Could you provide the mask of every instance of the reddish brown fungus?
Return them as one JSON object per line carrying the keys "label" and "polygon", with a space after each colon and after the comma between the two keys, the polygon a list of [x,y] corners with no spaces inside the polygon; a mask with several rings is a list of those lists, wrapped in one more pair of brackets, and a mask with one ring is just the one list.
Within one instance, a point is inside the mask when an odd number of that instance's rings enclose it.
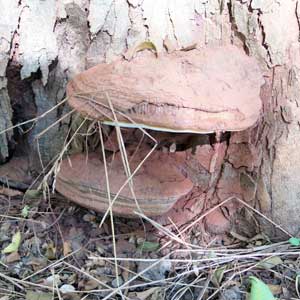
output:
{"label": "reddish brown fungus", "polygon": [[[71,107],[88,118],[115,125],[116,121],[123,127],[142,127],[148,129],[180,133],[185,132],[200,134],[223,131],[242,131],[254,125],[257,121],[261,111],[260,88],[263,83],[263,78],[255,59],[248,56],[241,50],[234,46],[221,46],[214,48],[196,49],[186,52],[175,52],[157,57],[147,53],[142,53],[132,61],[118,60],[109,64],[100,64],[78,75],[68,84],[67,91]],[[154,152],[133,178],[136,197],[143,212],[150,216],[162,214],[169,210],[177,200],[191,191],[192,183],[181,171],[180,164],[174,158],[175,154]],[[108,203],[103,162],[92,153],[87,161],[84,155],[78,155],[71,158],[72,166],[64,160],[57,178],[57,190],[70,199],[80,204],[102,212],[108,208]],[[109,182],[113,198],[126,179],[119,153],[113,162],[109,167]],[[122,192],[114,204],[113,211],[119,215],[133,216],[133,211],[138,209],[128,186]],[[142,161],[142,152],[130,163],[133,169],[138,163],[137,157]],[[117,121],[112,112],[112,107],[116,112]]]}

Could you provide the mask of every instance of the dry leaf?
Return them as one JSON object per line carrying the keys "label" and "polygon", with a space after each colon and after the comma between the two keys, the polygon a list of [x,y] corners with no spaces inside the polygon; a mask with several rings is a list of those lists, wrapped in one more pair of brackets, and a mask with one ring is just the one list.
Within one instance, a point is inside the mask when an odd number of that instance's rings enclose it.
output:
{"label": "dry leaf", "polygon": [[151,288],[142,292],[137,292],[135,293],[136,297],[140,300],[145,300],[149,297],[153,295],[157,295],[157,293],[162,289],[159,287],[155,287]]}
{"label": "dry leaf", "polygon": [[27,291],[26,296],[26,300],[50,300],[54,299],[54,297],[52,293],[37,292],[31,291]]}
{"label": "dry leaf", "polygon": [[145,242],[143,242],[138,245],[138,249],[145,252],[152,252],[158,250],[160,248],[160,244],[155,242],[143,241]]}
{"label": "dry leaf", "polygon": [[1,187],[0,190],[0,194],[2,194],[6,196],[11,197],[23,195],[23,193],[17,190],[12,189],[4,187]]}
{"label": "dry leaf", "polygon": [[20,260],[20,254],[19,256],[18,252],[13,252],[9,254],[6,258],[6,260],[5,258],[6,263],[12,263]]}
{"label": "dry leaf", "polygon": [[51,260],[51,259],[55,259],[56,257],[56,246],[55,248],[53,242],[49,242],[51,243],[47,244],[47,247],[45,255],[47,258]]}
{"label": "dry leaf", "polygon": [[63,255],[66,256],[72,252],[72,247],[70,241],[64,241],[63,246]]}
{"label": "dry leaf", "polygon": [[95,289],[98,288],[99,284],[100,283],[93,279],[90,279],[86,280],[81,280],[78,285],[78,287],[82,288],[86,291],[90,291]]}
{"label": "dry leaf", "polygon": [[268,284],[268,286],[271,291],[273,295],[277,295],[281,294],[282,289],[280,285],[276,285]]}
{"label": "dry leaf", "polygon": [[141,43],[136,46],[134,46],[128,49],[124,55],[125,59],[130,61],[134,56],[137,52],[142,51],[148,49],[146,50],[151,50],[155,53],[156,57],[158,56],[158,52],[156,46],[150,41],[146,41]]}
{"label": "dry leaf", "polygon": [[28,262],[28,266],[29,264],[33,269],[35,271],[39,270],[47,265],[47,259],[43,257],[44,258],[40,257],[39,258],[37,257],[30,257],[30,258]]}
{"label": "dry leaf", "polygon": [[257,266],[265,269],[271,269],[278,265],[284,264],[283,263],[282,259],[278,256],[273,256],[271,257],[270,257],[260,262]]}
{"label": "dry leaf", "polygon": [[214,285],[214,286],[219,287],[223,279],[224,273],[226,269],[226,266],[222,267],[221,267],[215,270],[215,272],[214,272],[212,277],[211,280]]}

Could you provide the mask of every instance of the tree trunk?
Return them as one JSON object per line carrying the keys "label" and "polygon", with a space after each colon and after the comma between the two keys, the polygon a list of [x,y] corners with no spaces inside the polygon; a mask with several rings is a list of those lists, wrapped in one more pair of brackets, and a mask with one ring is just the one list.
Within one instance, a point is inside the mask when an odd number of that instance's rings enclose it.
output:
{"label": "tree trunk", "polygon": [[[59,103],[64,98],[67,81],[82,71],[101,62],[111,62],[133,47],[147,40],[152,41],[160,54],[172,45],[178,51],[195,45],[199,48],[232,43],[257,60],[264,75],[265,83],[261,91],[263,110],[261,118],[255,127],[246,131],[231,134],[228,144],[222,146],[223,161],[213,174],[198,161],[201,173],[195,175],[199,186],[207,181],[208,176],[213,179],[213,185],[208,184],[187,201],[191,204],[177,203],[176,209],[186,210],[185,218],[195,217],[191,211],[201,212],[233,195],[238,196],[280,225],[293,235],[300,230],[298,218],[300,190],[300,156],[297,150],[300,145],[298,96],[300,86],[299,3],[293,0],[215,0],[161,1],[143,0],[76,0],[72,1],[38,0],[0,0],[1,15],[0,20],[1,54],[0,67],[0,132],[13,125],[41,115]],[[42,162],[45,166],[61,149],[72,119],[68,117],[56,123],[69,109],[65,104],[54,109],[34,124],[30,123],[0,135],[0,162],[5,163],[13,158],[24,154],[28,157],[30,172],[34,174],[40,170]],[[243,205],[227,202],[229,215]],[[36,136],[51,124],[55,125],[36,140]],[[220,230],[213,217],[206,222]],[[211,159],[211,149],[203,151],[207,159]]]}

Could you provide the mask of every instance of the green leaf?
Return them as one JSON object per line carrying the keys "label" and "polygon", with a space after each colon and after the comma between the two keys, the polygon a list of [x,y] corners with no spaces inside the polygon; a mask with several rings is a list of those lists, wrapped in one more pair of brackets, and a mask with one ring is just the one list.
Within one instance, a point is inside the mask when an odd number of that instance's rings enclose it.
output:
{"label": "green leaf", "polygon": [[251,287],[250,296],[249,300],[275,300],[275,299],[272,293],[269,288],[264,282],[257,278],[253,276],[250,276],[249,278],[251,283]]}
{"label": "green leaf", "polygon": [[22,210],[21,213],[21,214],[23,218],[27,218],[29,214],[29,209],[31,208],[27,205],[25,205]]}
{"label": "green leaf", "polygon": [[52,293],[38,292],[31,291],[27,291],[26,296],[26,300],[53,300],[54,298],[53,294]]}
{"label": "green leaf", "polygon": [[26,198],[24,199],[33,198],[37,198],[41,195],[41,191],[39,190],[32,190],[28,189],[25,193],[24,197]]}
{"label": "green leaf", "polygon": [[17,252],[21,243],[21,235],[20,231],[18,231],[13,235],[12,240],[12,242],[5,248],[2,251],[3,254],[7,254],[15,252]]}
{"label": "green leaf", "polygon": [[296,246],[300,246],[300,238],[293,237],[288,240],[291,245]]}
{"label": "green leaf", "polygon": [[139,245],[138,248],[140,250],[146,252],[151,252],[156,251],[160,247],[159,243],[145,241]]}
{"label": "green leaf", "polygon": [[226,269],[226,266],[216,269],[212,276],[211,280],[214,286],[219,287],[223,279],[224,273]]}
{"label": "green leaf", "polygon": [[281,265],[283,263],[282,259],[278,256],[273,256],[271,257],[270,257],[260,262],[257,266],[265,269],[271,269],[278,265]]}

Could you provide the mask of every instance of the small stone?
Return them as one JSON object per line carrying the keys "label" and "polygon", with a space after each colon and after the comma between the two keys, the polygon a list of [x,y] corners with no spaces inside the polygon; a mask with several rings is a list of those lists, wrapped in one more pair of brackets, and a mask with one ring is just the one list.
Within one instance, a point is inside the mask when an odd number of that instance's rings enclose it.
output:
{"label": "small stone", "polygon": [[21,261],[13,265],[12,271],[11,269],[12,274],[17,275],[20,277],[22,277],[22,272],[24,272],[24,265],[22,261]]}
{"label": "small stone", "polygon": [[220,296],[219,299],[220,300],[242,300],[242,295],[238,287],[235,286],[233,287],[223,291]]}
{"label": "small stone", "polygon": [[48,286],[59,285],[61,284],[60,275],[56,274],[54,275],[52,275],[46,278],[44,283]]}
{"label": "small stone", "polygon": [[115,278],[112,282],[112,284],[111,282],[112,287],[116,288],[122,285],[124,282],[123,278],[120,276],[117,277],[119,278]]}
{"label": "small stone", "polygon": [[73,286],[69,284],[66,284],[62,285],[59,289],[61,293],[65,294],[75,292],[75,290],[74,286]]}
{"label": "small stone", "polygon": [[[166,278],[167,272],[170,272],[172,265],[172,263],[168,260],[164,260],[159,263],[155,265],[148,270],[146,272],[142,273],[142,276],[148,279],[153,281],[158,280],[162,280]],[[147,268],[148,268],[155,263],[152,262],[148,262],[144,261],[145,262],[139,262],[138,265],[138,273],[142,272]]]}
{"label": "small stone", "polygon": [[113,272],[114,273],[115,273],[114,268],[108,267],[97,267],[96,269],[98,274],[101,274],[111,276]]}

